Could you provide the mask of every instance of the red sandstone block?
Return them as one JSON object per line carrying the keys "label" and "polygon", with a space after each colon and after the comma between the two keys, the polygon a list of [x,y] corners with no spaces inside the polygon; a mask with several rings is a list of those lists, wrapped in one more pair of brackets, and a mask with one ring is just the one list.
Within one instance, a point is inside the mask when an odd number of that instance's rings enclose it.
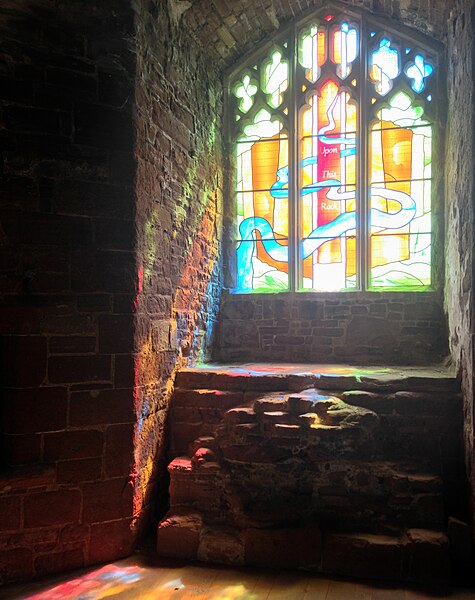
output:
{"label": "red sandstone block", "polygon": [[83,489],[83,521],[86,523],[96,523],[102,521],[107,521],[131,517],[133,513],[133,487],[129,478],[122,478],[113,479],[85,485]]}
{"label": "red sandstone block", "polygon": [[450,577],[449,545],[447,536],[441,532],[419,529],[409,529],[407,532],[410,543],[407,549],[409,557],[409,562],[408,573],[409,579],[419,582],[434,582],[447,583]]}
{"label": "red sandstone block", "polygon": [[282,423],[275,423],[270,429],[270,433],[272,437],[277,438],[287,438],[294,439],[299,438],[305,435],[305,430],[299,425],[290,424]]}
{"label": "red sandstone block", "polygon": [[30,549],[18,548],[0,552],[0,584],[14,581],[18,579],[26,579],[31,577],[33,573],[32,551]]}
{"label": "red sandstone block", "polygon": [[311,524],[305,527],[292,529],[288,528],[276,529],[260,529],[248,528],[245,533],[245,564],[258,566],[279,567],[297,567],[317,570],[321,559],[322,544],[321,533],[317,526]]}
{"label": "red sandstone block", "polygon": [[304,344],[305,339],[303,336],[291,335],[284,335],[280,334],[275,336],[274,341],[277,344],[281,344],[287,346],[291,346],[300,345]]}
{"label": "red sandstone block", "polygon": [[56,573],[78,568],[84,566],[84,544],[80,544],[63,550],[59,552],[54,552],[37,556],[34,560],[34,568],[37,575],[43,575]]}
{"label": "red sandstone block", "polygon": [[203,424],[199,423],[195,424],[185,423],[175,423],[175,424],[171,432],[171,450],[175,455],[178,454],[186,453],[190,443],[192,443],[196,438],[209,435],[214,435],[214,428],[210,425]]}
{"label": "red sandstone block", "polygon": [[364,407],[374,411],[378,414],[382,413],[385,414],[391,414],[394,408],[394,399],[392,396],[376,394],[374,393],[362,390],[346,391],[341,395],[344,402],[351,405]]}
{"label": "red sandstone block", "polygon": [[23,492],[24,490],[47,486],[55,482],[55,469],[49,466],[41,465],[36,465],[17,468],[11,471],[4,471],[0,477],[0,492],[6,494],[14,494]]}
{"label": "red sandstone block", "polygon": [[191,407],[208,408],[225,409],[229,409],[239,405],[243,402],[243,396],[242,392],[237,391],[227,391],[204,389],[189,390],[185,389],[175,388],[172,400],[172,407],[182,407],[186,408]]}
{"label": "red sandstone block", "polygon": [[86,563],[91,564],[115,560],[128,556],[133,552],[136,535],[132,528],[132,520],[128,518],[105,523],[99,523],[91,526],[91,535],[89,547],[89,554]]}
{"label": "red sandstone block", "polygon": [[90,526],[82,524],[70,524],[63,527],[60,532],[60,544],[66,544],[77,543],[89,540]]}
{"label": "red sandstone block", "polygon": [[177,391],[181,388],[190,390],[197,389],[210,389],[210,382],[213,375],[213,371],[193,370],[182,370],[177,373],[175,382],[176,386],[175,390]]}
{"label": "red sandstone block", "polygon": [[4,399],[2,412],[5,433],[20,434],[53,431],[66,428],[67,411],[67,389],[60,387],[46,387],[33,389],[5,389],[4,394]]}
{"label": "red sandstone block", "polygon": [[102,458],[90,458],[88,459],[81,459],[77,460],[61,461],[57,463],[57,481],[59,484],[74,483],[78,483],[86,481],[93,481],[101,478],[102,468]]}
{"label": "red sandstone block", "polygon": [[[122,294],[117,293],[113,295],[113,308],[112,312],[116,315],[123,313],[127,315],[133,314],[138,310],[137,301],[137,293]],[[151,299],[147,296],[147,302]]]}
{"label": "red sandstone block", "polygon": [[49,359],[48,368],[48,372],[49,380],[53,383],[78,383],[88,381],[110,381],[111,377],[111,357],[107,355],[102,355],[99,354],[90,356],[86,355],[66,356],[53,356]]}
{"label": "red sandstone block", "polygon": [[76,522],[79,520],[81,496],[80,492],[75,490],[62,490],[55,492],[44,492],[27,495],[24,500],[24,522],[25,528],[33,528],[50,526]]}
{"label": "red sandstone block", "polygon": [[323,572],[363,578],[374,578],[400,580],[403,575],[403,561],[406,540],[400,538],[367,534],[341,534],[329,534],[325,536],[323,552]]}
{"label": "red sandstone block", "polygon": [[126,425],[112,425],[105,430],[105,448],[104,463],[105,477],[110,478],[128,475],[131,472],[134,460],[134,424]]}
{"label": "red sandstone block", "polygon": [[225,459],[233,462],[242,463],[274,464],[289,457],[290,451],[277,446],[273,443],[268,445],[253,444],[247,443],[248,444],[226,446],[222,448],[222,452]]}
{"label": "red sandstone block", "polygon": [[134,370],[134,358],[132,354],[125,355],[115,355],[114,382],[114,387],[119,388],[130,388],[136,385],[135,378],[136,374]]}
{"label": "red sandstone block", "polygon": [[110,312],[111,308],[111,296],[107,294],[79,294],[77,297],[77,307],[79,312],[92,312],[96,313],[103,312]]}
{"label": "red sandstone block", "polygon": [[20,525],[21,511],[21,500],[20,496],[12,496],[8,497],[0,498],[0,531],[6,531],[19,529]]}
{"label": "red sandstone block", "polygon": [[20,333],[26,335],[39,333],[40,329],[39,312],[38,308],[24,307],[3,307],[0,313],[0,333],[5,334],[16,334]]}
{"label": "red sandstone block", "polygon": [[240,565],[244,564],[244,544],[240,532],[227,529],[209,528],[203,528],[198,549],[197,556],[198,560],[205,562],[233,565]]}
{"label": "red sandstone block", "polygon": [[8,387],[33,387],[41,385],[44,381],[46,376],[47,352],[47,342],[46,337],[34,335],[5,335],[2,340],[3,370],[4,385]]}
{"label": "red sandstone block", "polygon": [[132,222],[123,218],[117,219],[96,219],[96,237],[99,248],[117,250],[133,250],[134,244],[134,237],[135,229]]}
{"label": "red sandstone block", "polygon": [[96,336],[77,336],[59,336],[51,337],[49,347],[51,354],[66,354],[91,353],[96,351]]}
{"label": "red sandstone block", "polygon": [[94,430],[83,430],[79,431],[69,431],[57,433],[48,433],[44,435],[44,460],[51,461],[97,457],[102,455],[103,451],[103,432]]}
{"label": "red sandstone block", "polygon": [[241,390],[246,391],[251,390],[256,391],[260,390],[277,391],[287,388],[287,377],[282,375],[260,375],[256,377],[251,373],[248,375],[238,375],[218,372],[212,375],[209,387],[213,389],[232,390]]}
{"label": "red sandstone block", "polygon": [[35,463],[39,461],[41,448],[41,435],[37,434],[21,435],[11,435],[5,434],[3,437],[3,449],[4,459],[8,465],[15,466]]}
{"label": "red sandstone block", "polygon": [[15,533],[5,534],[0,538],[0,548],[26,548],[33,549],[35,552],[42,551],[42,548],[54,548],[58,541],[59,531],[57,527],[52,529],[47,529],[43,528],[35,530],[28,530]]}
{"label": "red sandstone block", "polygon": [[125,353],[129,353],[133,351],[134,347],[134,320],[131,314],[122,314],[120,315],[100,315],[99,320],[99,351],[104,354]]}
{"label": "red sandstone block", "polygon": [[90,244],[92,236],[90,220],[75,216],[71,217],[42,213],[22,213],[22,219],[18,218],[18,215],[12,212],[2,222],[8,236],[15,240],[17,244],[46,245],[60,245],[82,247],[86,244]]}
{"label": "red sandstone block", "polygon": [[157,532],[157,553],[162,556],[192,560],[196,560],[199,544],[202,525],[202,519],[200,514],[193,512],[172,512],[170,511],[160,523]]}
{"label": "red sandstone block", "polygon": [[74,427],[89,425],[121,423],[129,423],[134,421],[133,396],[133,390],[129,388],[127,389],[116,389],[94,390],[72,393],[70,401],[69,424]]}
{"label": "red sandstone block", "polygon": [[253,408],[247,407],[242,407],[238,408],[233,408],[226,412],[224,419],[226,424],[231,426],[243,423],[252,423],[256,421],[257,416]]}
{"label": "red sandstone block", "polygon": [[111,381],[111,355],[77,355],[75,356],[53,356],[49,359],[48,368],[48,372],[49,380],[53,383],[74,383],[98,381]]}

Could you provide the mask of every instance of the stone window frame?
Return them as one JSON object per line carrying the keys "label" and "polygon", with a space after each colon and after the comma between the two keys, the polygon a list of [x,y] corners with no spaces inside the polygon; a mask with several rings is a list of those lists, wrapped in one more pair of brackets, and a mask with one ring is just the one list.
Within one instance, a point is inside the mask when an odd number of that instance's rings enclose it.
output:
{"label": "stone window frame", "polygon": [[[359,297],[369,294],[381,293],[385,294],[422,293],[441,292],[444,282],[444,243],[445,159],[444,155],[445,139],[445,117],[447,113],[446,88],[441,84],[446,80],[445,46],[439,41],[394,19],[377,16],[366,10],[341,4],[337,2],[326,2],[323,7],[309,9],[264,40],[258,47],[246,53],[224,72],[224,166],[225,170],[224,187],[226,200],[225,204],[223,246],[224,252],[224,286],[228,293],[240,295],[296,294],[301,297],[306,295],[333,296],[355,294]],[[364,251],[358,250],[358,268],[361,273],[358,286],[347,290],[325,291],[299,289],[298,280],[297,232],[298,228],[296,216],[290,218],[290,228],[295,241],[289,241],[294,247],[289,258],[289,289],[281,291],[257,292],[236,290],[236,257],[233,236],[236,208],[234,148],[235,142],[232,138],[231,113],[232,84],[237,75],[248,63],[262,61],[271,48],[284,38],[291,39],[294,49],[291,59],[297,61],[297,31],[312,19],[333,11],[360,23],[361,37],[372,26],[417,46],[421,50],[432,54],[437,60],[434,85],[435,95],[431,117],[432,129],[432,167],[431,212],[432,226],[431,285],[411,288],[371,288],[368,284],[369,271],[368,262],[369,237],[367,223],[363,226],[365,238]],[[295,114],[298,109],[296,91],[290,80],[288,91]],[[289,143],[296,146],[298,142],[296,133],[289,130]],[[361,162],[365,181],[369,179],[367,172],[368,160]],[[295,199],[289,198],[289,205],[295,206],[291,211],[296,213],[298,204]],[[364,78],[367,79],[368,64],[364,64]],[[370,119],[365,115],[364,120],[368,124]],[[361,111],[357,121],[361,124]],[[364,136],[367,140],[368,126]],[[391,92],[398,88],[398,83]],[[367,197],[364,203],[368,205]]]}

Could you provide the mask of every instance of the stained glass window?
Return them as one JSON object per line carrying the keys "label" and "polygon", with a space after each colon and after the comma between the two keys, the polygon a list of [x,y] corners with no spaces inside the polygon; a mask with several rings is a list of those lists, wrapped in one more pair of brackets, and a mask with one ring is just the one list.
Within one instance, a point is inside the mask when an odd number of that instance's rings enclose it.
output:
{"label": "stained glass window", "polygon": [[401,34],[382,29],[356,13],[349,15],[337,9],[314,15],[233,71],[229,81],[230,110],[235,217],[234,248],[235,293],[257,292],[427,289],[432,284],[431,267],[432,227],[432,155],[437,67],[437,51]]}

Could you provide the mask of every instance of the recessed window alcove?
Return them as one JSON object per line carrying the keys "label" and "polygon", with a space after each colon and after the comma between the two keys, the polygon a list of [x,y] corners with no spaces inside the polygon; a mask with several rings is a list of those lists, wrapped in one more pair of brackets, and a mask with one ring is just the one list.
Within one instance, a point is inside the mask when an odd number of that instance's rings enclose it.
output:
{"label": "recessed window alcove", "polygon": [[[413,580],[442,579],[448,575],[451,551],[447,535],[449,518],[465,518],[464,477],[447,477],[450,454],[461,460],[459,379],[448,365],[449,343],[443,296],[444,276],[443,240],[445,103],[443,46],[399,24],[338,4],[328,4],[293,21],[227,70],[225,105],[226,157],[224,209],[224,282],[209,363],[179,371],[170,412],[170,509],[159,524],[157,547],[161,554],[225,563],[291,567],[360,576],[366,563],[377,561],[378,577]],[[433,570],[424,566],[419,549],[433,555]]]}
{"label": "recessed window alcove", "polygon": [[128,557],[146,536],[157,535],[158,554],[190,559],[416,581],[445,579],[470,564],[475,482],[473,415],[473,38],[470,1],[322,0],[155,0],[128,2],[22,0],[0,8],[2,41],[2,176],[0,285],[2,372],[0,511],[0,582],[25,579]]}

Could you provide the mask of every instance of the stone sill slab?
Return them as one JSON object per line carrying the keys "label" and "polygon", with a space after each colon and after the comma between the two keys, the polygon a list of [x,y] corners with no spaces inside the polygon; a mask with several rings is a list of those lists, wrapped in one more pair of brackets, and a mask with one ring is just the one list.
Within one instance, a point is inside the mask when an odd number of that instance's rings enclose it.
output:
{"label": "stone sill slab", "polygon": [[454,392],[459,390],[459,381],[453,369],[440,365],[427,367],[407,366],[361,366],[345,364],[265,363],[242,363],[238,364],[206,364],[181,370],[177,375],[176,385],[184,388],[203,387],[232,390],[244,389],[275,390],[282,389],[295,390],[307,387],[317,387],[323,389],[341,390],[398,391],[416,390],[433,391],[449,391]]}

